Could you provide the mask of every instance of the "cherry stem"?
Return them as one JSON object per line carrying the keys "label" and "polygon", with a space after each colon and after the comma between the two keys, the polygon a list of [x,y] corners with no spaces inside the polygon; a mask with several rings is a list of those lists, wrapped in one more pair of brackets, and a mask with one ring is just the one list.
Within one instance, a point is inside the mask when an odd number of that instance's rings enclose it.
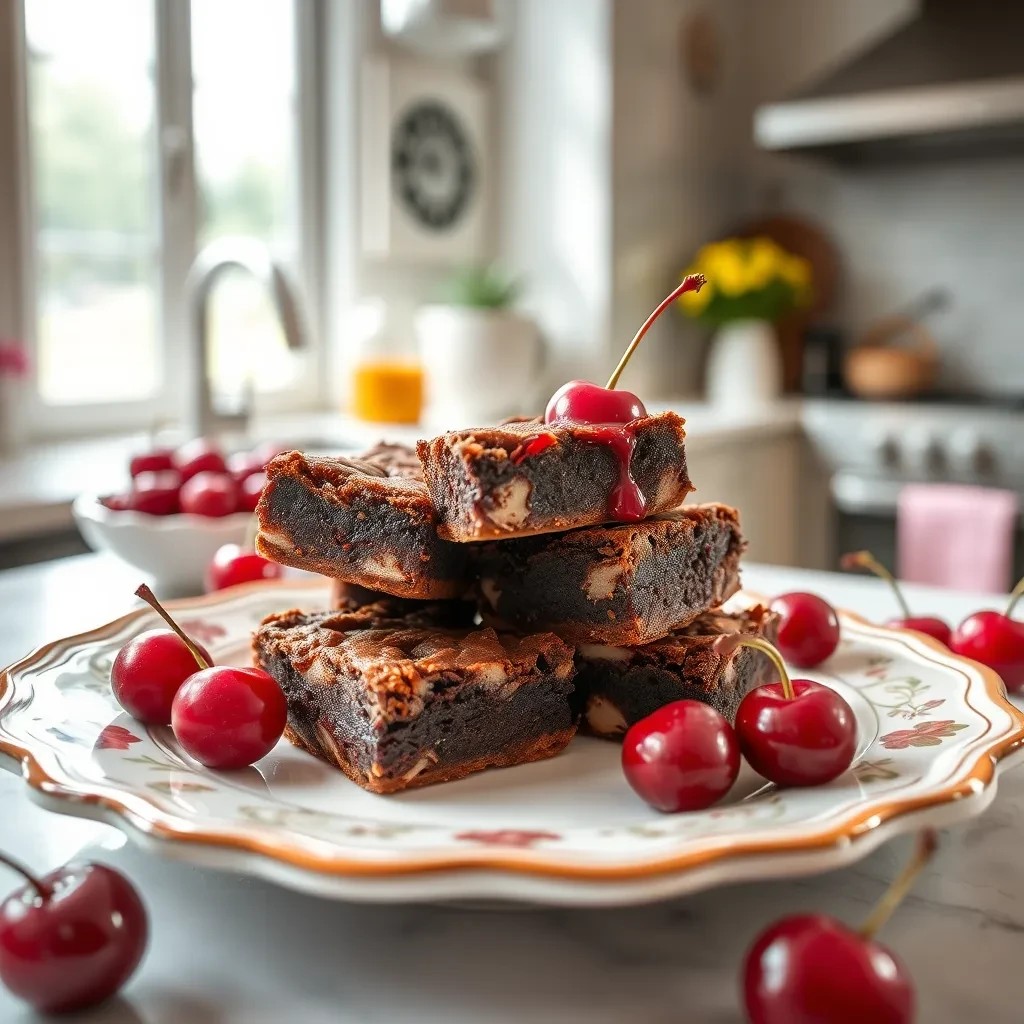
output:
{"label": "cherry stem", "polygon": [[154,609],[183,642],[192,654],[202,671],[211,667],[196,645],[182,630],[162,606],[148,585],[142,583],[135,592],[136,595]]}
{"label": "cherry stem", "polygon": [[782,658],[778,651],[773,645],[758,637],[746,636],[739,634],[723,634],[717,638],[714,644],[714,649],[721,654],[728,654],[740,647],[747,647],[764,653],[773,663],[778,673],[784,696],[788,700],[794,699],[795,695],[792,683]]}
{"label": "cherry stem", "polygon": [[41,880],[22,864],[5,854],[0,854],[0,865],[4,865],[14,872],[23,877],[42,899],[48,898],[51,894],[51,890]]}
{"label": "cherry stem", "polygon": [[936,831],[929,829],[920,833],[914,856],[886,891],[858,931],[861,936],[868,939],[873,938],[889,919],[911,889],[917,878],[931,859],[939,845]]}
{"label": "cherry stem", "polygon": [[861,568],[869,571],[888,583],[902,612],[904,618],[911,618],[911,612],[894,575],[868,551],[864,550],[845,554],[840,560],[840,564],[843,569],[852,569]]}
{"label": "cherry stem", "polygon": [[686,276],[683,280],[658,306],[648,317],[635,335],[606,384],[607,391],[615,389],[622,373],[648,330],[667,308],[683,294],[690,291],[698,291],[706,282],[706,278],[700,274],[692,274]]}
{"label": "cherry stem", "polygon": [[1024,594],[1024,578],[1022,578],[1014,588],[1010,595],[1010,599],[1005,615],[1010,617],[1019,601]]}

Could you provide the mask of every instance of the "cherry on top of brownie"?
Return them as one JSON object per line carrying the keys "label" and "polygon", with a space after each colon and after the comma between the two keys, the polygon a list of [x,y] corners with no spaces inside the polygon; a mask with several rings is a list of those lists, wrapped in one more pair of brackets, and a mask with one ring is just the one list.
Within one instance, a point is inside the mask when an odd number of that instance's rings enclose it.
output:
{"label": "cherry on top of brownie", "polygon": [[[576,527],[652,515],[677,507],[693,488],[686,468],[684,419],[673,412],[666,412],[614,426],[616,433],[623,429],[628,450],[608,441],[609,425],[562,422],[544,424],[534,420],[450,432],[417,445],[424,478],[438,516],[440,536],[459,542],[497,539],[568,530]],[[638,515],[622,517],[615,512],[616,495],[635,489],[644,507]]]}

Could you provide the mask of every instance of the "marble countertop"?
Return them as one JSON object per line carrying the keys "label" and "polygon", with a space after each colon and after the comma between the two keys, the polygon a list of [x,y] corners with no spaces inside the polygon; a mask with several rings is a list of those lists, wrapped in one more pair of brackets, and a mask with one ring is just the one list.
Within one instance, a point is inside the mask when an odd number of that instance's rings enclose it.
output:
{"label": "marble countertop", "polygon": [[[33,445],[16,454],[0,458],[0,542],[67,529],[72,525],[71,504],[79,492],[111,493],[126,486],[128,461],[131,455],[153,445],[146,436],[138,433],[108,437],[79,439]],[[263,418],[253,426],[247,438],[224,439],[228,449],[250,447],[266,439],[305,448],[321,448],[329,451],[354,450],[369,447],[381,438],[409,443],[443,428],[437,425],[411,426],[369,424],[338,413],[309,413]],[[650,403],[651,411],[674,409],[687,417],[687,430],[691,445],[732,441],[796,430],[800,422],[800,402],[786,400],[756,408],[722,410],[700,401],[680,400]]]}
{"label": "marble countertop", "polygon": [[[736,978],[745,948],[758,931],[780,915],[820,910],[857,924],[907,857],[911,840],[894,841],[849,869],[804,879],[730,887],[659,905],[611,910],[496,910],[453,907],[347,906],[296,894],[263,882],[176,864],[134,848],[114,828],[46,813],[29,802],[20,779],[0,771],[0,845],[42,871],[72,857],[102,858],[124,870],[138,884],[151,910],[153,933],[148,956],[123,998],[79,1019],[94,1024],[344,1024],[379,1021],[383,1024],[485,1024],[529,1021],[598,1024],[723,1024],[741,1021]],[[881,937],[905,958],[918,984],[922,1023],[1017,1022],[1024,1018],[1024,975],[1019,966],[1024,919],[1024,770],[1005,774],[993,805],[975,821],[943,834],[940,853]],[[7,663],[39,643],[95,625],[129,608],[136,574],[103,556],[84,556],[42,566],[0,573],[0,662]],[[747,587],[769,593],[795,588],[819,590],[836,603],[877,619],[895,611],[882,585],[873,580],[752,565],[744,573]],[[911,587],[907,591],[917,609],[956,618],[979,606],[983,598]],[[0,1024],[27,1024],[35,1018],[0,990]]]}

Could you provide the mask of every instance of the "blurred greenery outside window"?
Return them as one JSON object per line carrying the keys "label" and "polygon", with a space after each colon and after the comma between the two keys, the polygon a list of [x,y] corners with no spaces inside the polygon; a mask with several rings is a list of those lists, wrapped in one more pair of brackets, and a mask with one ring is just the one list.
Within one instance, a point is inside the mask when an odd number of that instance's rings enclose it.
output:
{"label": "blurred greenery outside window", "polygon": [[[165,334],[166,313],[182,316],[180,289],[173,310],[163,260],[166,251],[184,252],[186,264],[200,247],[219,236],[243,234],[260,238],[298,273],[303,229],[299,189],[301,167],[298,0],[191,0],[189,38],[161,39],[169,30],[154,0],[24,0],[29,187],[33,203],[36,378],[41,406],[67,409],[115,403],[137,406],[139,424],[160,408],[171,409],[174,357]],[[249,374],[261,392],[298,390],[303,368],[285,348],[267,299],[254,284],[240,275],[224,278],[213,299],[210,371],[222,389],[240,388]],[[190,81],[194,172],[174,177],[165,143],[175,137],[160,113],[169,107],[159,91],[171,80]],[[198,214],[194,232],[177,221],[162,189],[181,188],[183,181]],[[169,70],[160,63],[175,60],[181,65]]]}

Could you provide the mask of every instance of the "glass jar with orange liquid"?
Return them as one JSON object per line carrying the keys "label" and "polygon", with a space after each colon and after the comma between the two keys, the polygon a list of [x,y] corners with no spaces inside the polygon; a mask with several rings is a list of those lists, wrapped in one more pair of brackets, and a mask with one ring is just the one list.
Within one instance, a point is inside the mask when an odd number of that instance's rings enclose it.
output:
{"label": "glass jar with orange liquid", "polygon": [[350,405],[354,416],[367,422],[405,424],[417,423],[420,419],[424,402],[424,376],[421,363],[414,353],[410,339],[408,344],[402,344],[401,335],[392,328],[383,302],[373,300],[355,310],[351,320],[356,352],[352,373]]}

